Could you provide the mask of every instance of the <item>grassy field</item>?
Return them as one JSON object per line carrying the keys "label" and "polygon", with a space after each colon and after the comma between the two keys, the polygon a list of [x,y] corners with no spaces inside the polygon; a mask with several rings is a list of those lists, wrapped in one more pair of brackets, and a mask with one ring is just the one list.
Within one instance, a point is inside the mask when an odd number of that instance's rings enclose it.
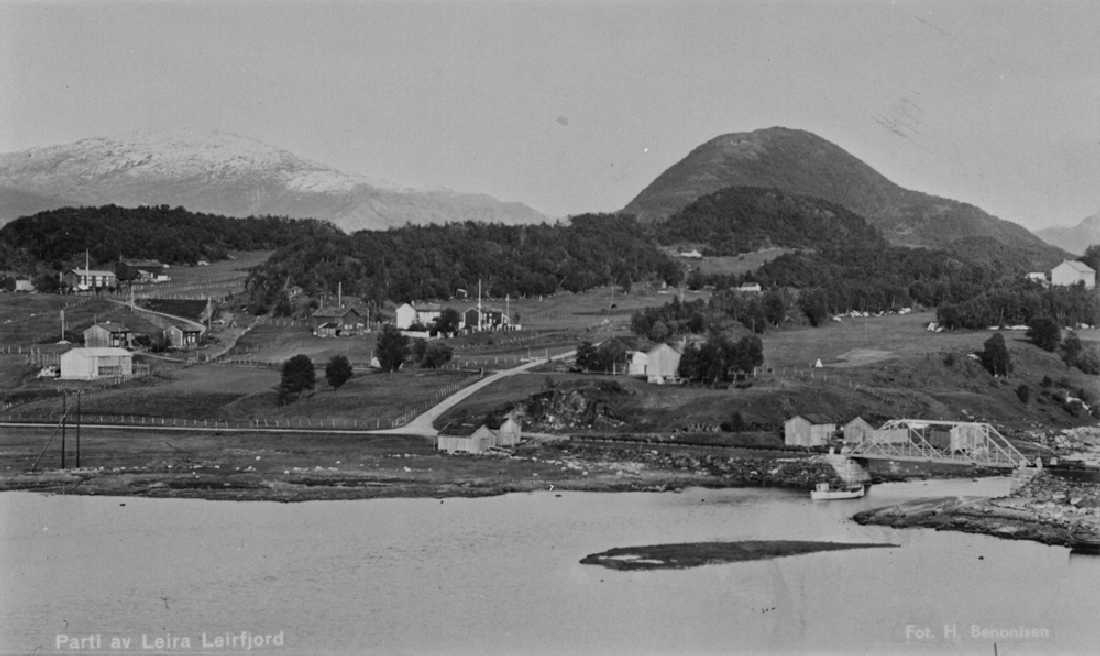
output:
{"label": "grassy field", "polygon": [[55,342],[61,339],[61,322],[60,313],[64,309],[66,330],[70,332],[81,331],[96,321],[129,321],[136,318],[128,309],[121,305],[102,298],[69,296],[46,294],[0,293],[0,344],[28,344],[44,342]]}
{"label": "grassy field", "polygon": [[[341,388],[334,390],[325,385],[323,370],[319,370],[316,390],[285,406],[278,406],[276,389],[280,379],[279,368],[223,365],[201,365],[176,369],[167,375],[128,382],[121,386],[84,395],[81,408],[88,421],[146,421],[150,418],[193,420],[219,420],[238,423],[260,420],[275,426],[302,419],[323,422],[335,421],[342,426],[358,420],[363,428],[388,428],[393,420],[425,409],[449,391],[473,381],[473,377],[453,371],[409,371],[396,374],[358,373]],[[42,400],[16,405],[0,415],[11,418],[40,418],[56,416],[61,408],[59,399],[53,396]]]}
{"label": "grassy field", "polygon": [[703,275],[739,275],[758,269],[766,263],[784,254],[795,252],[797,249],[777,247],[761,250],[736,256],[721,256],[707,257],[697,260],[688,260],[689,263],[695,262]]}
{"label": "grassy field", "polygon": [[[633,312],[642,308],[663,305],[676,297],[676,289],[658,290],[647,289],[642,285],[635,285],[635,289],[629,294],[624,294],[621,289],[599,288],[580,293],[563,292],[542,298],[517,299],[511,302],[512,313],[520,313],[520,322],[526,330],[565,330],[586,331],[603,330],[618,331],[629,330],[630,317]],[[697,292],[685,291],[685,300],[709,299],[709,292]],[[498,301],[494,305],[504,305]]]}
{"label": "grassy field", "polygon": [[266,261],[273,251],[250,251],[246,252],[231,253],[232,259],[215,261],[206,266],[176,266],[160,271],[170,277],[172,281],[165,283],[150,283],[134,286],[135,295],[163,298],[203,298],[207,296],[218,299],[244,291],[246,280],[250,270]]}
{"label": "grassy field", "polygon": [[[927,331],[928,322],[935,321],[935,313],[928,312],[903,315],[885,315],[881,317],[853,318],[846,317],[839,323],[831,321],[819,328],[800,327],[769,332],[763,336],[766,366],[779,367],[810,367],[819,357],[823,364],[838,366],[870,364],[892,358],[943,352],[965,352],[981,350],[989,334],[984,332],[949,332],[935,333]],[[1023,334],[1005,333],[1010,344]]]}
{"label": "grassy field", "polygon": [[259,324],[239,339],[230,356],[236,358],[242,358],[264,363],[280,364],[294,355],[303,354],[322,364],[335,355],[344,355],[355,365],[368,366],[375,349],[375,334],[344,337],[319,337],[314,335],[307,321],[270,320]]}

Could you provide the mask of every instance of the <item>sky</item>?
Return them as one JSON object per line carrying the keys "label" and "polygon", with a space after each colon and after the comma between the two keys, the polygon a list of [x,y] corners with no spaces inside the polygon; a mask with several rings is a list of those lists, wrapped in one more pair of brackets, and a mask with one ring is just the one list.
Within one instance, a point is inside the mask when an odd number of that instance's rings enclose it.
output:
{"label": "sky", "polygon": [[505,200],[519,200],[553,216],[620,209],[660,173],[710,137],[779,125],[808,130],[836,143],[902,186],[961,200],[1031,228],[1073,224],[1100,210],[1100,11],[1089,2],[952,1],[582,2],[142,2],[0,2],[0,152],[71,142],[79,138],[184,128],[222,131],[252,137],[338,169],[410,185],[484,192]]}

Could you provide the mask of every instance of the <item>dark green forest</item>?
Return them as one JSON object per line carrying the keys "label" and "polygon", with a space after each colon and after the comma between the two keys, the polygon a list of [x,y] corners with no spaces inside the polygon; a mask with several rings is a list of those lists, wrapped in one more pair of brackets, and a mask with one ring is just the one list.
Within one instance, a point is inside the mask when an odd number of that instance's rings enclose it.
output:
{"label": "dark green forest", "polygon": [[687,206],[671,218],[654,225],[655,238],[662,244],[701,244],[702,255],[736,255],[776,246],[811,249],[836,248],[858,243],[867,248],[885,248],[886,241],[879,231],[867,223],[865,219],[838,205],[820,199],[768,189],[748,187],[732,187],[706,195]]}
{"label": "dark green forest", "polygon": [[272,307],[287,283],[301,286],[308,292],[335,288],[339,280],[345,292],[374,300],[404,300],[453,297],[460,288],[474,294],[480,278],[484,294],[495,297],[548,294],[563,290],[580,291],[601,285],[626,286],[634,282],[659,279],[676,285],[684,274],[678,263],[658,248],[647,231],[628,215],[587,214],[576,216],[561,224],[509,225],[466,222],[441,225],[409,225],[384,231],[362,231],[349,235],[327,235],[281,248],[250,278],[249,285],[258,307]]}
{"label": "dark green forest", "polygon": [[86,248],[93,264],[103,265],[121,258],[153,258],[169,264],[193,264],[200,259],[223,259],[228,251],[273,249],[291,243],[341,233],[331,224],[314,220],[298,220],[273,216],[237,218],[188,211],[181,207],[170,208],[166,205],[126,208],[115,205],[105,205],[98,207],[69,207],[20,218],[0,227],[0,267],[29,271],[42,266],[60,270],[84,255]]}

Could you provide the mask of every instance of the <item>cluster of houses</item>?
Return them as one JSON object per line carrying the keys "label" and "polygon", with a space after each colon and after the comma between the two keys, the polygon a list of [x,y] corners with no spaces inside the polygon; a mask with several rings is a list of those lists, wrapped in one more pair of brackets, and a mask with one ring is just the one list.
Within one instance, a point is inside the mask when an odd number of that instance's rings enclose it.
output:
{"label": "cluster of houses", "polygon": [[460,453],[481,454],[490,452],[495,449],[506,448],[518,445],[522,438],[522,431],[521,420],[515,411],[511,411],[497,430],[491,429],[484,424],[468,436],[456,436],[440,435],[437,439],[437,450],[446,453]]}
{"label": "cluster of houses", "polygon": [[[101,378],[128,377],[134,375],[133,351],[137,334],[123,323],[111,321],[96,322],[83,331],[83,346],[74,346],[64,341],[51,349],[57,356],[57,364],[44,367],[40,376],[50,376],[68,380],[93,380]],[[167,326],[162,333],[167,346],[177,350],[187,351],[198,347],[204,330],[194,326],[165,322]]]}
{"label": "cluster of houses", "polygon": [[1068,287],[1081,284],[1087,289],[1094,289],[1096,285],[1096,271],[1085,263],[1077,260],[1064,260],[1062,263],[1052,268],[1050,272],[1037,271],[1027,273],[1026,278],[1043,286]]}
{"label": "cluster of houses", "polygon": [[[522,330],[522,326],[514,322],[508,311],[496,308],[473,306],[459,312],[459,321],[458,330],[468,332],[493,332]],[[418,324],[427,328],[439,320],[445,308],[437,303],[414,302],[416,303],[403,303],[395,309],[395,326],[400,330],[410,330]]]}

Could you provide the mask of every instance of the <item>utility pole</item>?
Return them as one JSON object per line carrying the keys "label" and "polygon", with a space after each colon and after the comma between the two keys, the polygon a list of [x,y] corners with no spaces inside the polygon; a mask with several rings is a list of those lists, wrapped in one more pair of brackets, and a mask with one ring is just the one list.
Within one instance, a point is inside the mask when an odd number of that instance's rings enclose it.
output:
{"label": "utility pole", "polygon": [[77,403],[76,418],[75,443],[75,467],[80,469],[80,436],[82,419],[81,408],[81,393],[78,392],[76,398]]}
{"label": "utility pole", "polygon": [[482,331],[483,322],[482,317],[482,297],[481,280],[479,277],[478,282],[478,302],[477,306],[478,320],[478,332]]}
{"label": "utility pole", "polygon": [[61,469],[65,469],[66,465],[65,454],[65,441],[66,433],[67,411],[67,396],[63,390],[62,392],[62,406],[61,429],[61,444],[60,465]]}

